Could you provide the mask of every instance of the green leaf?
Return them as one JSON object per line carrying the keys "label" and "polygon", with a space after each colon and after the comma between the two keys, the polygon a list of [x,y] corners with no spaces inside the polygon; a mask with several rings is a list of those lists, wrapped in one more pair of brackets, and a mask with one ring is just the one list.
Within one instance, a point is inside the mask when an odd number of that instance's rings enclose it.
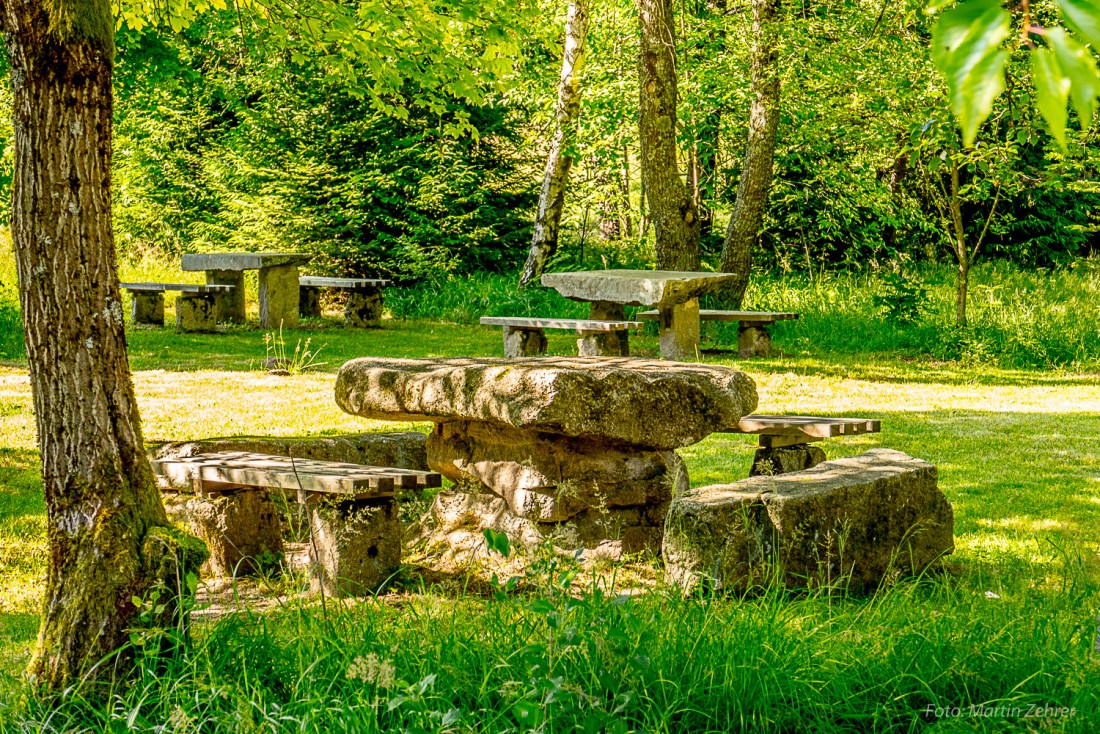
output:
{"label": "green leaf", "polygon": [[1009,53],[1000,47],[1010,34],[1010,14],[1001,7],[1001,0],[969,0],[945,12],[938,21],[933,33],[932,46],[933,62],[945,77],[950,91],[951,106],[962,127],[964,145],[973,145],[979,125],[991,114],[993,101],[1004,89],[1003,69]]}
{"label": "green leaf", "polygon": [[490,528],[486,528],[483,532],[487,546],[491,551],[495,551],[506,558],[510,555],[510,542],[508,537],[505,533],[496,531]]}
{"label": "green leaf", "polygon": [[1095,0],[1057,0],[1058,4],[1062,11],[1067,26],[1093,47],[1094,51],[1100,52],[1100,7]]}
{"label": "green leaf", "polygon": [[1051,28],[1046,31],[1045,36],[1064,75],[1070,82],[1070,98],[1080,118],[1081,125],[1084,130],[1090,125],[1096,109],[1097,98],[1100,93],[1100,74],[1094,57],[1082,44],[1070,37],[1061,28]]}
{"label": "green leaf", "polygon": [[1033,55],[1032,62],[1033,78],[1036,90],[1036,99],[1039,110],[1046,121],[1051,134],[1064,151],[1066,147],[1067,104],[1070,90],[1070,80],[1064,76],[1056,58],[1050,50],[1045,48],[1037,48]]}

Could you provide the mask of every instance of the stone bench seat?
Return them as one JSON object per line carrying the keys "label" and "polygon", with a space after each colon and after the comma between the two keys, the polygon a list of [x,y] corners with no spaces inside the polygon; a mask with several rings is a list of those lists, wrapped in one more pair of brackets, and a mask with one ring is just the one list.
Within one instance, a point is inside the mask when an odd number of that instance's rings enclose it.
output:
{"label": "stone bench seat", "polygon": [[216,313],[219,297],[234,290],[234,285],[142,282],[124,282],[119,285],[132,295],[131,319],[134,324],[145,324],[164,325],[164,292],[175,291],[180,293],[176,311],[176,327],[183,331],[214,331],[216,323]]}
{"label": "stone bench seat", "polygon": [[829,438],[881,432],[881,421],[872,419],[805,416],[754,415],[743,416],[736,426],[720,429],[720,433],[737,433],[758,435],[759,447],[754,458],[750,475],[786,473],[808,469],[826,460],[824,450],[808,445]]}
{"label": "stone bench seat", "polygon": [[581,336],[578,342],[578,356],[629,356],[617,348],[610,354],[604,337],[642,328],[643,324],[638,321],[616,320],[536,318],[514,317],[486,317],[479,319],[482,325],[504,327],[504,352],[506,357],[519,357],[540,356],[546,353],[547,341],[544,333],[545,329],[572,331]]}
{"label": "stone bench seat", "polygon": [[[704,309],[699,312],[700,321],[717,321],[738,322],[738,349],[740,357],[766,356],[771,350],[771,339],[768,327],[780,321],[799,319],[799,314],[787,312],[763,312],[712,310]],[[636,318],[645,321],[658,321],[660,317],[659,311],[652,310],[638,313]]]}
{"label": "stone bench seat", "polygon": [[329,593],[360,595],[374,590],[399,567],[402,532],[394,495],[400,489],[441,487],[442,479],[439,473],[247,452],[214,452],[192,456],[152,460],[151,464],[163,491],[192,493],[184,511],[192,532],[205,541],[211,552],[210,567],[218,575],[236,575],[258,571],[263,563],[258,559],[280,557],[283,552],[281,522],[271,492],[294,498],[308,509],[311,526],[310,561],[317,570],[317,582]]}
{"label": "stone bench seat", "polygon": [[301,317],[321,317],[320,293],[323,288],[349,291],[345,309],[345,321],[347,325],[356,328],[367,328],[380,326],[384,303],[382,289],[393,284],[389,279],[340,277],[300,276],[298,280],[299,286],[299,308]]}

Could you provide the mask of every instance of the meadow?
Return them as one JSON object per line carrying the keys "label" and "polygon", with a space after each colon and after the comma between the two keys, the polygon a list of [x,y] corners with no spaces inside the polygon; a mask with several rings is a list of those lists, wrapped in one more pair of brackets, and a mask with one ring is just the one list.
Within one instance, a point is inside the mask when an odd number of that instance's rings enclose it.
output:
{"label": "meadow", "polygon": [[[61,708],[40,708],[20,677],[35,635],[44,556],[45,521],[28,376],[16,353],[0,371],[0,731],[655,731],[1095,731],[1100,725],[1100,365],[1100,269],[1085,261],[1076,268],[1043,275],[991,265],[977,272],[971,330],[946,329],[951,281],[931,270],[921,277],[929,293],[905,319],[891,318],[887,281],[866,275],[825,275],[810,279],[764,277],[753,284],[750,306],[800,311],[802,318],[774,329],[780,356],[742,361],[729,349],[736,336],[717,328],[708,332],[702,360],[742,368],[758,383],[761,411],[881,418],[883,433],[825,442],[827,455],[840,458],[883,445],[934,462],[955,512],[956,550],[942,570],[914,579],[892,579],[872,595],[775,589],[747,598],[702,594],[685,599],[661,585],[657,559],[636,558],[578,575],[572,560],[539,552],[521,560],[526,581],[517,593],[503,594],[480,566],[438,574],[421,562],[402,571],[378,597],[347,605],[286,592],[279,603],[230,613],[196,615],[192,645],[175,661],[143,659],[137,680],[114,690],[108,706],[93,705],[75,688]],[[335,369],[353,356],[499,355],[500,331],[469,323],[485,313],[564,314],[577,307],[536,289],[516,294],[504,278],[480,277],[387,292],[388,317],[381,330],[345,331],[334,315],[281,335],[290,350],[308,340],[317,369],[283,377],[259,369],[269,350],[261,330],[236,329],[209,335],[179,334],[172,329],[130,330],[130,353],[147,442],[233,435],[308,436],[364,431],[426,430],[428,426],[374,422],[343,414],[331,398]],[[747,436],[714,435],[683,451],[693,486],[746,477],[754,445]],[[644,333],[631,342],[637,356],[656,355],[656,338]],[[141,263],[126,265],[122,277],[165,278]],[[571,338],[551,334],[550,353],[571,354]],[[283,593],[300,579],[274,578],[265,581]]]}

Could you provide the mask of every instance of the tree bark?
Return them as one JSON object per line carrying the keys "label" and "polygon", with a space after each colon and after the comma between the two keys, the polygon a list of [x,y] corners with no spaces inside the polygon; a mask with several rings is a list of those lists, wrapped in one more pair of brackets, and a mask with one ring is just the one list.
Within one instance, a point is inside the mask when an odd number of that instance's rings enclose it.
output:
{"label": "tree bark", "polygon": [[677,160],[677,74],[675,56],[675,43],[670,0],[637,0],[640,23],[639,85],[639,129],[642,174],[649,215],[655,231],[657,265],[660,269],[693,271],[699,268],[699,222],[690,184],[682,181]]}
{"label": "tree bark", "polygon": [[[12,192],[12,229],[47,508],[48,569],[39,638],[29,671],[40,688],[56,693],[79,678],[102,679],[128,664],[128,654],[111,655],[126,645],[139,613],[132,600],[163,584],[179,589],[183,577],[205,558],[202,544],[169,528],[144,448],[127,356],[111,219],[113,18],[108,0],[91,0],[49,5],[40,0],[3,0],[0,10],[11,65],[15,158]],[[143,621],[166,625],[176,610],[166,593],[164,611]]]}
{"label": "tree bark", "polygon": [[576,77],[583,63],[589,22],[589,0],[572,0],[569,6],[566,27],[562,70],[560,76],[555,132],[545,170],[530,249],[520,280],[521,287],[540,277],[558,247],[560,221],[564,205],[565,190],[573,161],[572,151],[580,109],[581,89]]}
{"label": "tree bark", "polygon": [[753,26],[754,40],[751,65],[753,96],[750,112],[747,144],[734,209],[725,234],[720,270],[738,275],[723,291],[724,299],[732,309],[740,309],[749,280],[752,264],[752,251],[762,225],[764,211],[771,187],[779,118],[781,90],[776,43],[775,19],[778,0],[753,0]]}

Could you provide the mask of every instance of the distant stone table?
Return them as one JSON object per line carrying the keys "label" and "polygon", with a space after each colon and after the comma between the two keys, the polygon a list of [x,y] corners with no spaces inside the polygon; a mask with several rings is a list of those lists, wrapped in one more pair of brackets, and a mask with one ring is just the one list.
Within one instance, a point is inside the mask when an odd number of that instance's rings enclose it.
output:
{"label": "distant stone table", "polygon": [[698,442],[711,433],[734,425],[757,406],[755,384],[744,374],[729,367],[614,358],[543,358],[499,359],[356,359],[342,366],[335,387],[337,405],[353,415],[382,420],[435,422],[426,447],[429,467],[460,485],[456,491],[439,495],[431,512],[444,538],[454,529],[474,530],[476,538],[485,527],[507,533],[516,543],[535,544],[549,537],[558,547],[582,548],[611,555],[659,549],[669,500],[688,486],[687,468],[674,450]]}
{"label": "distant stone table", "polygon": [[235,253],[189,253],[182,256],[181,268],[186,271],[205,271],[208,284],[230,285],[235,287],[222,296],[218,305],[218,321],[241,323],[245,322],[244,270],[259,270],[259,296],[260,324],[261,328],[296,328],[299,323],[299,278],[298,267],[312,259],[312,255],[297,253]]}
{"label": "distant stone table", "polygon": [[[718,289],[721,285],[735,278],[735,274],[673,271],[618,270],[603,270],[543,274],[541,283],[570,299],[591,302],[590,319],[625,320],[625,305],[657,308],[661,357],[674,360],[689,360],[697,358],[700,326],[698,297]],[[623,339],[621,354],[627,354],[626,332],[607,335],[606,340]],[[607,352],[615,353],[615,345],[607,344]]]}

